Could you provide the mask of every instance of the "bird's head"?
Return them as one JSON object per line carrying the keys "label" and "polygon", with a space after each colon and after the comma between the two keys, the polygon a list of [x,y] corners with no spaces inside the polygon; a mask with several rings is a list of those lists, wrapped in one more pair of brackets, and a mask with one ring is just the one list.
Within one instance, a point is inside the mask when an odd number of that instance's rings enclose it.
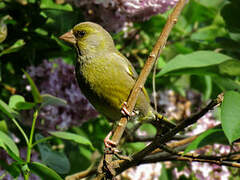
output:
{"label": "bird's head", "polygon": [[87,54],[90,55],[94,53],[100,53],[105,51],[105,50],[109,51],[115,49],[114,47],[114,43],[110,34],[99,25],[95,23],[89,22],[84,22],[74,26],[73,29],[59,37],[61,39],[75,46],[81,55]]}

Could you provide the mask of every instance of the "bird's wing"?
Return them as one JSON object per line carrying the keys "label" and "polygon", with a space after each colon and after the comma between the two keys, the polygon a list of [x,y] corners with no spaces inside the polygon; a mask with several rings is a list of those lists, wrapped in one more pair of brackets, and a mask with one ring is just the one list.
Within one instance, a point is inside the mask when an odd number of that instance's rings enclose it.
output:
{"label": "bird's wing", "polygon": [[[116,55],[120,57],[116,59],[119,59],[117,60],[121,59],[125,65],[125,69],[128,74],[136,81],[138,77],[138,75],[135,69],[129,60],[123,55],[118,51],[117,50]],[[146,89],[144,87],[142,90],[145,96],[150,103],[150,99],[149,97]]]}
{"label": "bird's wing", "polygon": [[135,69],[132,64],[131,64],[127,58],[118,51],[114,54],[120,58],[116,58],[119,60],[122,60],[124,65],[125,65],[125,69],[128,74],[135,80],[138,78],[138,75]]}

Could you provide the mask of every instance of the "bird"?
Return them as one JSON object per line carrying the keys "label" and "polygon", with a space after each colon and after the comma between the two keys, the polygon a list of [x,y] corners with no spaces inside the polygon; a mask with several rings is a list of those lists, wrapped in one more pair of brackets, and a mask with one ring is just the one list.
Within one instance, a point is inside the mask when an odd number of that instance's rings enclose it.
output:
{"label": "bird", "polygon": [[[101,26],[92,22],[83,22],[76,25],[68,32],[59,37],[61,39],[71,44],[75,47],[77,54],[77,59],[75,63],[75,70],[77,81],[82,92],[99,113],[107,117],[109,120],[114,122],[118,120],[125,114],[129,115],[125,107],[127,106],[126,102],[133,87],[138,77],[136,70],[128,59],[116,49],[114,42],[110,34]],[[157,118],[162,120],[171,128],[175,127],[174,123],[169,121],[163,116],[156,111],[154,109],[150,104],[150,99],[145,88],[142,88],[135,105],[134,112],[135,116],[137,116],[139,121],[152,120],[157,119]]]}

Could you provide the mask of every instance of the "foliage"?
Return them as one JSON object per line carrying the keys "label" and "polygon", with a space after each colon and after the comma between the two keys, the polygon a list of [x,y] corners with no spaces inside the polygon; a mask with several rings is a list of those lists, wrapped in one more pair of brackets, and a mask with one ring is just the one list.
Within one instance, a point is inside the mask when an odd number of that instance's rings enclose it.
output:
{"label": "foliage", "polygon": [[[59,36],[70,29],[76,24],[87,19],[84,6],[76,7],[72,4],[64,3],[60,4],[52,0],[5,0],[0,2],[0,125],[0,153],[8,153],[0,158],[0,179],[5,177],[13,178],[22,177],[26,179],[62,179],[69,175],[88,168],[97,158],[94,152],[103,152],[103,139],[111,129],[109,122],[100,115],[96,118],[97,114],[80,92],[74,79],[74,66],[75,50],[59,40]],[[206,130],[196,140],[189,144],[184,153],[218,144],[228,147],[238,141],[240,137],[239,131],[240,103],[240,39],[239,0],[217,0],[213,1],[201,0],[189,0],[183,12],[173,30],[166,46],[158,60],[156,77],[155,82],[157,90],[171,89],[186,99],[189,90],[202,94],[202,99],[198,103],[198,108],[207,103],[209,99],[214,98],[222,92],[226,93],[223,102],[214,118],[221,122],[221,126]],[[117,48],[130,59],[139,73],[168,17],[169,11],[162,14],[156,15],[142,22],[134,22],[136,14],[132,14],[128,20],[132,21],[123,29],[115,24],[116,30],[120,33],[112,33]],[[137,152],[145,146],[145,142],[126,142],[121,147],[125,154]],[[182,163],[175,163],[171,168],[163,167],[161,178],[171,179],[173,168],[183,169],[187,166]],[[143,125],[139,131],[145,135],[153,135],[156,129],[151,125]],[[152,73],[145,85],[149,93],[152,93]],[[194,178],[198,177],[197,173],[192,173],[188,178]],[[128,126],[130,130],[136,125],[131,121]],[[236,173],[237,170],[230,169],[226,172]],[[194,106],[190,111],[195,113]],[[101,5],[94,4],[94,8]],[[175,177],[179,177],[176,172]],[[157,105],[162,106],[161,102]],[[53,60],[60,57],[61,59]]]}

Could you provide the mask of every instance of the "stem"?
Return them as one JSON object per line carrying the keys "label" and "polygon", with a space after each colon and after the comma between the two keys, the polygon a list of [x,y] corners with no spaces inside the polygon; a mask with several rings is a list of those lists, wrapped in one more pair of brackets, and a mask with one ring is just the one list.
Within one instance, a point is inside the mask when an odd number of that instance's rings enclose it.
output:
{"label": "stem", "polygon": [[28,180],[29,178],[29,174],[23,173],[24,179],[24,180]]}
{"label": "stem", "polygon": [[33,117],[33,121],[31,131],[28,145],[27,154],[27,159],[26,160],[28,164],[30,161],[31,154],[32,144],[33,138],[35,127],[36,121],[38,114],[38,108],[34,113]]}
{"label": "stem", "polygon": [[46,141],[53,138],[53,136],[49,136],[44,138],[43,138],[33,143],[32,146],[33,147],[38,144]]}
{"label": "stem", "polygon": [[23,136],[26,142],[27,145],[29,142],[28,138],[24,131],[18,123],[16,119],[12,118],[11,120],[12,120],[19,130]]}
{"label": "stem", "polygon": [[[35,127],[36,122],[39,110],[40,109],[36,109],[36,110],[33,115],[33,120],[31,130],[29,141],[29,143],[27,145],[27,155],[26,162],[29,163],[31,159],[31,151],[33,146],[32,145],[33,138]],[[28,174],[24,174],[24,179],[26,180],[30,179],[29,178],[30,173],[26,173]]]}

